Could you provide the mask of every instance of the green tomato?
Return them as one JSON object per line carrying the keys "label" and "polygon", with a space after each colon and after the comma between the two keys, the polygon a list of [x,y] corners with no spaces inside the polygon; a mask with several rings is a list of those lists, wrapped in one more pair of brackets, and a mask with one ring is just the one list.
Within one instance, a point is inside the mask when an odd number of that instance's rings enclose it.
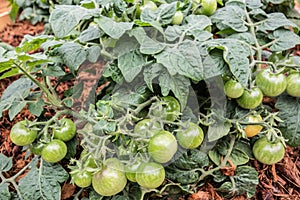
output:
{"label": "green tomato", "polygon": [[287,78],[287,85],[286,90],[287,94],[289,94],[291,96],[296,97],[300,97],[300,73],[299,72],[290,74],[289,75]]}
{"label": "green tomato", "polygon": [[145,188],[152,189],[154,189],[160,186],[163,182],[165,178],[165,172],[164,167],[160,164],[154,162],[151,162],[147,163],[142,163],[139,167],[136,174],[136,180],[139,185]]}
{"label": "green tomato", "polygon": [[224,87],[224,91],[227,96],[231,98],[238,98],[243,95],[244,89],[244,88],[238,81],[231,79],[225,83]]}
{"label": "green tomato", "polygon": [[105,160],[103,164],[103,168],[98,172],[93,175],[92,180],[92,185],[95,191],[101,195],[104,196],[111,196],[115,195],[120,192],[124,189],[127,183],[127,179],[124,170],[124,165],[116,158],[110,158],[106,160]]}
{"label": "green tomato", "polygon": [[67,152],[67,148],[66,144],[62,141],[57,139],[55,139],[51,141],[43,148],[42,153],[41,155],[44,160],[51,163],[59,162],[60,161],[66,156]]}
{"label": "green tomato", "polygon": [[85,149],[84,148],[80,155],[80,160],[84,159],[84,166],[86,167],[93,168],[97,168],[97,164],[96,164],[95,160],[92,155],[88,155],[87,157],[88,151]]}
{"label": "green tomato", "polygon": [[153,120],[149,119],[143,119],[136,124],[134,128],[134,133],[139,135],[147,137],[151,137],[157,133],[161,130],[162,130],[160,123],[155,121],[155,123]]}
{"label": "green tomato", "polygon": [[76,127],[73,121],[67,118],[64,118],[59,121],[58,127],[53,128],[54,139],[58,139],[66,142],[72,139],[76,134]]}
{"label": "green tomato", "polygon": [[255,79],[256,85],[260,88],[264,95],[271,97],[274,97],[279,95],[284,92],[287,86],[287,81],[285,75],[281,73],[275,73],[271,71],[271,70],[267,68],[260,71],[257,75]]}
{"label": "green tomato", "polygon": [[161,163],[165,163],[171,160],[178,148],[177,142],[175,136],[171,133],[167,131],[161,131],[149,139],[148,152],[151,157],[157,162]]}
{"label": "green tomato", "polygon": [[176,135],[179,145],[180,145],[184,148],[189,149],[194,149],[198,147],[202,144],[204,138],[204,134],[202,129],[197,124],[190,122],[189,122],[187,127],[179,130]]}
{"label": "green tomato", "polygon": [[263,97],[263,93],[262,92],[258,87],[254,87],[254,88],[247,90],[245,90],[242,96],[237,99],[237,102],[239,106],[245,109],[253,109],[260,105],[262,101]]}
{"label": "green tomato", "polygon": [[125,173],[128,180],[132,182],[136,182],[136,173],[138,169],[142,162],[139,160],[138,160],[134,161],[134,162],[127,165],[126,164],[125,170],[126,168],[126,173]]}
{"label": "green tomato", "polygon": [[172,19],[172,24],[175,25],[180,25],[182,23],[184,16],[182,12],[183,11],[176,11]]}
{"label": "green tomato", "polygon": [[152,1],[144,1],[144,5],[143,5],[139,7],[137,7],[136,14],[137,17],[139,18],[143,10],[148,9],[152,10],[150,11],[155,11],[157,9],[157,5]]}
{"label": "green tomato", "polygon": [[276,163],[283,159],[285,152],[285,148],[281,141],[272,142],[267,139],[267,137],[262,137],[255,142],[252,150],[255,158],[260,162],[264,164],[271,165]]}
{"label": "green tomato", "polygon": [[31,128],[27,126],[27,124],[25,120],[24,120],[15,124],[12,128],[10,132],[10,138],[13,143],[19,146],[23,146],[31,144],[36,138],[37,136],[37,129],[36,131],[35,127]]}
{"label": "green tomato", "polygon": [[35,155],[41,155],[43,149],[46,145],[46,144],[39,142],[37,143],[33,143],[29,145],[29,148],[32,154],[33,153]]}
{"label": "green tomato", "polygon": [[201,0],[201,6],[197,11],[196,9],[196,14],[200,14],[204,15],[209,16],[215,13],[215,12],[217,8],[217,0]]}
{"label": "green tomato", "polygon": [[180,105],[176,98],[175,98],[171,96],[164,96],[166,97],[162,97],[161,100],[164,104],[163,106],[163,110],[162,111],[156,110],[154,110],[153,115],[161,118],[164,120],[172,122],[176,120],[179,116],[181,110]]}
{"label": "green tomato", "polygon": [[92,173],[84,170],[82,171],[80,171],[74,174],[72,174],[72,179],[75,184],[79,187],[84,188],[90,186],[92,182]]}

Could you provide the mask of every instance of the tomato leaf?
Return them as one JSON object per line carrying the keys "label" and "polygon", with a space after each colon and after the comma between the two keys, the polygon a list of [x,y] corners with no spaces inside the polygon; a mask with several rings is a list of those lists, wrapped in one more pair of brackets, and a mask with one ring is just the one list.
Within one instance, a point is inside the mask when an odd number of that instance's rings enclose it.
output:
{"label": "tomato leaf", "polygon": [[226,182],[222,184],[218,189],[217,187],[217,191],[227,194],[237,195],[242,194],[247,194],[248,198],[250,198],[254,196],[256,191],[256,187],[258,183],[258,175],[257,171],[253,168],[249,166],[241,166],[239,167],[238,167],[235,174],[233,178],[234,182],[234,187],[232,183],[233,182]]}
{"label": "tomato leaf", "polygon": [[7,87],[2,96],[0,100],[0,117],[2,117],[2,112],[9,109],[9,116],[11,120],[13,119],[15,115],[25,107],[26,103],[25,98],[29,96],[30,94],[30,89],[32,89],[36,87],[30,79],[26,78],[20,78]]}
{"label": "tomato leaf", "polygon": [[68,173],[64,170],[62,166],[58,164],[51,164],[44,161],[38,168],[36,165],[38,161],[34,161],[31,169],[26,176],[19,180],[19,185],[20,193],[24,199],[41,200],[41,199],[50,200],[55,200],[60,199],[61,192],[61,188],[60,184],[68,179]]}
{"label": "tomato leaf", "polygon": [[279,123],[279,127],[284,137],[288,140],[287,143],[288,144],[295,147],[300,145],[300,103],[299,98],[294,98],[290,96],[286,95],[280,95],[275,105],[275,107],[279,110],[278,115],[278,117],[284,121]]}
{"label": "tomato leaf", "polygon": [[86,42],[91,41],[97,39],[101,37],[102,34],[103,36],[103,31],[97,26],[89,26],[88,28],[81,32],[80,36],[79,37],[80,42]]}
{"label": "tomato leaf", "polygon": [[246,18],[246,14],[244,10],[244,9],[239,6],[232,4],[234,5],[230,5],[226,4],[226,6],[217,10],[211,17],[212,22],[215,23],[216,23],[217,28],[220,30],[224,30],[229,28],[232,29],[237,32],[246,32],[248,29],[244,22]]}
{"label": "tomato leaf", "polygon": [[12,167],[12,157],[8,157],[3,154],[0,154],[0,172],[5,172],[9,171]]}
{"label": "tomato leaf", "polygon": [[99,11],[86,9],[80,6],[62,5],[57,5],[50,15],[49,22],[54,33],[56,37],[61,38],[69,34],[76,26],[81,20],[90,18]]}
{"label": "tomato leaf", "polygon": [[146,65],[146,60],[145,58],[140,52],[136,51],[130,51],[119,56],[118,59],[118,66],[122,73],[124,77],[124,78],[127,82],[131,82],[140,72],[141,71],[143,66]]}
{"label": "tomato leaf", "polygon": [[145,67],[144,72],[143,70],[144,79],[149,89],[153,92],[154,92],[152,83],[153,79],[154,79],[159,76],[161,71],[162,71],[163,67],[161,64],[154,63],[152,64],[151,64]]}
{"label": "tomato leaf", "polygon": [[268,31],[273,31],[279,28],[288,27],[298,28],[297,27],[297,25],[293,23],[293,22],[286,18],[286,17],[283,13],[279,13],[280,12],[276,13],[271,13],[267,15],[267,19],[263,20],[261,24],[257,27],[259,31],[267,32]]}
{"label": "tomato leaf", "polygon": [[216,48],[222,50],[223,50],[223,56],[224,60],[228,65],[231,72],[240,83],[246,87],[247,87],[248,82],[248,78],[251,72],[249,65],[249,62],[248,57],[251,53],[250,48],[251,47],[238,40],[232,39],[217,39],[215,40],[207,41],[205,45],[207,46],[208,50],[211,50]]}
{"label": "tomato leaf", "polygon": [[[272,34],[268,34],[268,35],[270,38],[271,39],[275,39],[275,42],[270,48],[271,51],[282,51],[287,50],[292,48],[298,44],[300,44],[300,37],[295,33],[289,30],[281,29],[277,29],[279,30],[275,30]],[[288,40],[285,38],[289,38]]]}
{"label": "tomato leaf", "polygon": [[83,47],[79,44],[71,42],[67,42],[58,48],[59,53],[62,55],[63,60],[67,66],[71,69],[72,72],[76,71],[79,67],[86,59],[88,54]]}
{"label": "tomato leaf", "polygon": [[104,32],[108,35],[114,39],[117,39],[121,37],[127,30],[131,30],[133,26],[133,23],[131,22],[116,22],[112,19],[104,16],[100,16],[102,17],[95,19],[95,21]]}
{"label": "tomato leaf", "polygon": [[11,195],[9,191],[9,183],[1,183],[0,186],[0,195],[2,200],[10,200],[12,199]]}
{"label": "tomato leaf", "polygon": [[153,11],[149,9],[144,9],[141,14],[141,21],[150,23],[153,22],[157,22],[162,25],[166,25],[171,23],[172,21],[172,19],[176,11],[176,3],[172,3],[170,4],[163,4]]}
{"label": "tomato leaf", "polygon": [[167,71],[163,71],[159,77],[158,80],[159,80],[159,84],[161,88],[161,91],[163,96],[167,96],[169,94],[170,90],[174,93],[175,97],[179,100],[181,107],[182,111],[184,109],[187,103],[188,96],[189,94],[190,80],[187,78],[183,76],[181,76],[177,74],[172,76]]}

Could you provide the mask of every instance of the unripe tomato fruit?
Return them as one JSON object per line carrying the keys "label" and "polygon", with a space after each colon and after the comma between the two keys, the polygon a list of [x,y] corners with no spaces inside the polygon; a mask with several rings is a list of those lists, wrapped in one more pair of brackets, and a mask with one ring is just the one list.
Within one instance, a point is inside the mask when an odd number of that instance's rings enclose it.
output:
{"label": "unripe tomato fruit", "polygon": [[75,136],[76,132],[76,127],[74,123],[71,119],[66,118],[62,118],[59,122],[58,127],[54,128],[53,129],[54,138],[57,139],[61,140],[66,142],[70,140]]}
{"label": "unripe tomato fruit", "polygon": [[128,180],[132,182],[136,182],[136,174],[138,169],[142,162],[138,160],[134,162],[127,165],[126,164],[125,170],[126,168],[126,173],[125,173]]}
{"label": "unripe tomato fruit", "polygon": [[180,25],[182,23],[184,16],[182,12],[183,11],[176,11],[172,19],[172,24],[175,25]]}
{"label": "unripe tomato fruit", "polygon": [[149,119],[143,119],[136,124],[134,128],[134,133],[139,135],[147,137],[151,137],[157,133],[161,130],[162,130],[160,123],[155,121],[155,123],[153,120]]}
{"label": "unripe tomato fruit", "polygon": [[284,74],[280,73],[273,73],[270,69],[266,68],[266,69],[261,70],[257,75],[255,79],[256,85],[260,88],[264,95],[271,97],[274,97],[279,95],[285,91],[287,84],[286,78]]}
{"label": "unripe tomato fruit", "polygon": [[177,142],[175,136],[171,133],[167,131],[161,131],[149,139],[148,152],[151,157],[157,162],[161,163],[165,163],[171,160],[178,148]]}
{"label": "unripe tomato fruit", "polygon": [[[248,138],[253,137],[260,133],[260,132],[263,128],[263,126],[259,125],[247,125],[244,130],[246,134],[246,135]],[[248,118],[248,122],[259,122],[263,121],[262,117],[259,115],[250,115]]]}
{"label": "unripe tomato fruit", "polygon": [[264,164],[271,165],[276,163],[283,159],[285,152],[285,148],[281,141],[272,142],[267,139],[267,137],[262,137],[255,142],[252,150],[255,158],[260,162]]}
{"label": "unripe tomato fruit", "polygon": [[237,102],[239,106],[245,109],[253,109],[260,105],[262,101],[263,97],[263,93],[262,92],[258,87],[255,87],[248,90],[245,90],[242,96],[238,98],[237,97]]}
{"label": "unripe tomato fruit", "polygon": [[77,186],[83,188],[90,186],[92,182],[92,173],[87,171],[79,171],[78,173],[72,174],[72,179]]}
{"label": "unripe tomato fruit", "polygon": [[287,85],[286,90],[287,94],[289,94],[291,96],[296,97],[300,97],[300,72],[295,73],[289,74],[289,76],[287,78]]}
{"label": "unripe tomato fruit", "polygon": [[238,81],[231,79],[225,83],[224,87],[224,91],[227,96],[231,98],[238,98],[243,95],[244,89],[244,88]]}
{"label": "unripe tomato fruit", "polygon": [[55,139],[51,141],[43,148],[42,153],[41,155],[44,160],[51,163],[59,162],[61,160],[66,156],[67,152],[67,148],[66,144],[62,141],[57,139]]}
{"label": "unripe tomato fruit", "polygon": [[177,132],[176,137],[178,141],[179,145],[180,145],[184,148],[189,149],[193,149],[199,147],[202,143],[204,138],[204,134],[202,129],[197,124],[190,122],[186,128],[181,129]]}
{"label": "unripe tomato fruit", "polygon": [[204,15],[209,16],[215,13],[215,12],[217,8],[217,0],[201,0],[201,7],[196,12],[196,14],[200,14]]}
{"label": "unripe tomato fruit", "polygon": [[13,143],[19,146],[23,146],[31,144],[36,138],[37,136],[37,130],[32,129],[28,127],[25,120],[24,120],[15,124],[12,128],[10,132],[10,138]]}
{"label": "unripe tomato fruit", "polygon": [[139,185],[145,188],[152,189],[154,189],[160,186],[163,182],[165,178],[165,172],[164,168],[161,164],[153,162],[148,162],[150,163],[142,163],[139,167],[136,174],[136,180]]}
{"label": "unripe tomato fruit", "polygon": [[145,4],[139,7],[137,7],[136,14],[137,17],[139,18],[143,10],[148,9],[152,10],[150,11],[155,11],[157,8],[157,6],[154,2],[150,1],[146,1],[143,3]]}
{"label": "unripe tomato fruit", "polygon": [[161,98],[162,102],[166,105],[163,105],[163,109],[162,111],[154,110],[154,112],[153,114],[158,117],[160,117],[164,120],[172,122],[176,120],[179,116],[181,110],[180,105],[176,98],[175,98],[171,96],[166,96]]}
{"label": "unripe tomato fruit", "polygon": [[38,143],[34,143],[30,144],[29,148],[32,154],[33,153],[35,155],[41,155],[43,149],[46,145],[46,144],[39,142]]}
{"label": "unripe tomato fruit", "polygon": [[124,165],[116,158],[110,158],[106,160],[105,160],[103,164],[103,169],[100,171],[94,174],[92,178],[92,185],[95,191],[101,195],[104,196],[111,196],[115,195],[120,192],[124,189],[127,183],[127,179],[125,175],[124,169]]}

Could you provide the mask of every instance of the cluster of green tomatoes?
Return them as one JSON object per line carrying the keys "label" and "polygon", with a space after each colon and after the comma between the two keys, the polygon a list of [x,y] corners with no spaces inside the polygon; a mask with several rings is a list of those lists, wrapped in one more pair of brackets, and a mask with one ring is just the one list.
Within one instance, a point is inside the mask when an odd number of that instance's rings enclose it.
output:
{"label": "cluster of green tomatoes", "polygon": [[61,160],[66,156],[67,152],[67,146],[65,142],[70,141],[76,134],[76,127],[74,123],[71,119],[66,118],[62,118],[56,122],[55,126],[52,127],[52,135],[48,134],[48,129],[45,138],[43,132],[39,131],[34,122],[26,121],[28,120],[23,120],[15,124],[12,128],[10,134],[10,138],[13,143],[19,146],[28,146],[31,152],[36,155],[41,155],[44,160],[51,163],[59,162]]}
{"label": "cluster of green tomatoes", "polygon": [[225,94],[229,97],[236,100],[239,106],[245,109],[254,109],[260,105],[264,96],[273,97],[280,96],[278,95],[282,94],[285,90],[288,95],[295,97],[300,97],[300,72],[292,72],[287,76],[281,72],[277,72],[270,68],[265,68],[259,72],[255,78],[255,82],[256,86],[250,88],[245,89],[242,84],[235,80],[231,79],[225,83],[224,87],[225,89]]}
{"label": "cluster of green tomatoes", "polygon": [[[180,127],[177,125],[173,130],[163,127],[170,126],[175,126],[181,108],[179,102],[172,96],[161,97],[160,103],[163,102],[163,111],[153,110],[153,115],[158,117],[148,118],[144,118],[139,121],[132,127],[133,135],[139,136],[135,139],[130,140],[137,144],[135,150],[130,150],[133,158],[128,160],[117,157],[105,158],[103,162],[95,159],[93,154],[88,153],[84,150],[79,160],[75,161],[77,164],[71,168],[72,181],[79,187],[87,187],[91,185],[97,193],[103,196],[112,196],[122,191],[125,187],[128,181],[136,183],[142,187],[148,189],[154,189],[162,185],[165,179],[165,170],[164,166],[176,159],[176,153],[180,148],[185,149],[193,149],[198,147],[202,144],[204,136],[202,128],[198,125],[192,122],[179,123]],[[155,101],[151,106],[155,106]],[[140,138],[142,141],[139,143]]]}

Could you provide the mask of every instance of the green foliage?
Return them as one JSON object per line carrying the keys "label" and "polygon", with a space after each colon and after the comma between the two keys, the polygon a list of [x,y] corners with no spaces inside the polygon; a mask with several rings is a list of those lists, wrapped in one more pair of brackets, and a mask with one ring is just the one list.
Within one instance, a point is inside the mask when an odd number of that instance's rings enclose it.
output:
{"label": "green foliage", "polygon": [[[284,5],[292,5],[291,1],[235,1],[219,1],[219,9],[210,17],[193,12],[192,1],[155,1],[157,10],[144,9],[139,16],[137,10],[143,2],[114,0],[87,0],[81,2],[65,1],[48,3],[39,1],[16,1],[13,6],[20,6],[23,10],[21,16],[27,15],[30,9],[25,7],[38,5],[44,9],[52,9],[48,20],[54,35],[26,36],[20,45],[15,48],[0,44],[0,79],[21,74],[20,78],[7,87],[0,100],[0,115],[7,110],[11,121],[27,105],[30,112],[38,118],[32,123],[40,128],[36,143],[48,143],[53,138],[52,131],[61,116],[73,116],[82,128],[78,132],[80,136],[80,144],[76,137],[67,143],[68,152],[65,158],[66,162],[70,161],[70,174],[75,170],[86,170],[93,173],[102,169],[103,162],[108,158],[117,156],[125,165],[139,159],[145,162],[153,161],[147,150],[149,136],[136,134],[133,130],[136,123],[143,119],[151,119],[163,129],[175,135],[187,122],[191,121],[202,127],[206,135],[200,148],[189,150],[180,147],[170,162],[165,163],[166,177],[165,181],[160,187],[148,191],[129,181],[122,193],[109,197],[102,197],[90,188],[90,199],[141,199],[150,191],[161,196],[172,195],[171,191],[175,188],[178,193],[193,193],[206,181],[215,181],[219,193],[229,198],[235,195],[244,194],[250,198],[254,196],[259,175],[250,165],[249,160],[254,159],[251,148],[253,140],[246,137],[244,127],[250,124],[248,116],[257,113],[261,114],[264,121],[255,123],[264,127],[259,134],[283,142],[287,139],[287,144],[296,147],[300,145],[299,120],[299,99],[283,94],[276,96],[278,113],[274,113],[269,106],[261,102],[259,106],[253,109],[241,109],[235,99],[225,97],[223,83],[231,78],[242,84],[246,91],[255,86],[255,75],[262,69],[262,65],[287,74],[299,70],[300,58],[293,54],[293,46],[300,44],[297,23],[289,19],[289,15],[281,11]],[[17,186],[14,181],[23,171],[8,179],[2,177],[2,173],[11,170],[12,160],[0,154],[0,170],[1,174],[0,195],[7,199],[17,195],[9,192],[9,183],[13,183],[19,197],[27,199],[59,199],[61,184],[68,178],[68,174],[60,164],[50,164],[36,157],[24,169],[30,168],[28,174],[20,180]],[[94,81],[90,91],[86,91],[85,82],[79,78],[74,86],[59,97],[56,92],[57,86],[62,82],[74,81],[83,69],[94,77],[99,66],[104,69],[101,77]],[[166,120],[166,104],[161,98],[165,96],[175,97],[180,103],[182,113],[170,113],[178,118],[173,122]],[[184,19],[180,25],[172,25],[173,17],[178,9],[184,13]],[[224,175],[221,170],[231,164],[237,167],[233,176]],[[88,152],[86,157],[75,160],[79,144]],[[42,115],[48,108],[55,109],[55,115],[47,119]],[[89,98],[80,105],[73,105],[73,100],[81,99],[83,94]],[[90,167],[85,163],[90,158],[94,159],[94,166]],[[50,82],[53,76],[58,81],[54,87]],[[33,22],[44,19],[42,15],[37,15]],[[98,93],[97,86],[104,86],[103,90]],[[41,48],[41,53],[31,53]]]}

